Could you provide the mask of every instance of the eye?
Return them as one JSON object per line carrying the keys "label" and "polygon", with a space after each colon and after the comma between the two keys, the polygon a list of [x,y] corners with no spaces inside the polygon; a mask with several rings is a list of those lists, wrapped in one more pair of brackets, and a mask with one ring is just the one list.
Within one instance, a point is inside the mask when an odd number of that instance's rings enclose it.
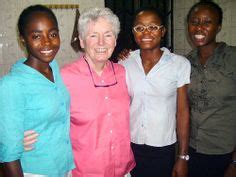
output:
{"label": "eye", "polygon": [[41,38],[42,37],[38,34],[33,34],[32,37],[33,40],[36,40]]}
{"label": "eye", "polygon": [[88,36],[91,38],[97,38],[97,35],[96,34],[92,34]]}
{"label": "eye", "polygon": [[114,36],[113,33],[108,33],[104,35],[106,38],[110,38]]}
{"label": "eye", "polygon": [[148,28],[149,31],[155,31],[159,30],[159,26],[155,25],[149,25]]}
{"label": "eye", "polygon": [[205,20],[207,21],[203,21],[202,23],[204,26],[208,26],[212,24],[212,21],[210,20]]}
{"label": "eye", "polygon": [[200,21],[196,20],[193,19],[189,21],[190,24],[194,26],[200,25],[199,24],[199,22]]}
{"label": "eye", "polygon": [[53,38],[57,38],[59,35],[60,34],[56,31],[51,33],[50,32],[50,37]]}
{"label": "eye", "polygon": [[134,30],[134,31],[138,32],[142,32],[146,29],[145,28],[143,25],[138,25],[133,28]]}

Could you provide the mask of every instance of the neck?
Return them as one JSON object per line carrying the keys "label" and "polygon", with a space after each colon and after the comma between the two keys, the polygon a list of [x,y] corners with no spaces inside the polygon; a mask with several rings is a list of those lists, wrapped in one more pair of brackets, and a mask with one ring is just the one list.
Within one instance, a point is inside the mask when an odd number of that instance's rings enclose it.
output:
{"label": "neck", "polygon": [[160,50],[160,48],[158,48],[154,50],[141,50],[140,54],[141,56],[142,63],[145,74],[148,74],[150,70],[154,67],[156,63],[158,63],[162,55],[163,51]]}
{"label": "neck", "polygon": [[52,70],[49,64],[50,63],[45,63],[33,60],[27,59],[24,63],[29,66],[37,70],[38,71],[48,79],[53,82],[54,82],[54,80]]}
{"label": "neck", "polygon": [[24,63],[29,66],[35,69],[41,73],[47,73],[51,72],[51,69],[49,63],[37,62],[35,60],[31,60],[27,59]]}
{"label": "neck", "polygon": [[205,64],[209,58],[213,55],[215,49],[218,45],[219,44],[215,42],[210,45],[202,46],[203,47],[198,47],[199,56],[200,62],[202,65],[206,65]]}
{"label": "neck", "polygon": [[91,69],[97,73],[99,75],[101,75],[106,64],[108,60],[104,61],[94,61],[90,59],[90,58],[85,56],[85,59],[88,63]]}
{"label": "neck", "polygon": [[143,63],[144,62],[148,62],[155,63],[159,61],[162,55],[163,51],[160,50],[160,48],[153,50],[142,50],[141,48],[140,53],[140,55]]}

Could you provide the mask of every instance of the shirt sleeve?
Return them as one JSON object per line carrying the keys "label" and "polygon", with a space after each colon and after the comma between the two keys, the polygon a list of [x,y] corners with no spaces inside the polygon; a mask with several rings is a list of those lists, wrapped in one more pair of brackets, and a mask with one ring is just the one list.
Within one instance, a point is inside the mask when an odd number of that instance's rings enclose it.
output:
{"label": "shirt sleeve", "polygon": [[227,67],[228,76],[234,80],[235,82],[236,80],[236,47],[231,46],[229,49],[229,53],[228,50],[223,56],[223,57],[227,57],[222,59],[223,60],[228,62],[226,63],[224,63]]}
{"label": "shirt sleeve", "polygon": [[185,84],[189,84],[190,82],[190,81],[191,65],[189,61],[185,58],[181,56],[180,56],[181,58],[179,59],[181,59],[179,63],[178,70],[178,76],[177,87],[179,88],[185,85]]}
{"label": "shirt sleeve", "polygon": [[23,151],[23,142],[24,128],[23,121],[24,123],[23,102],[23,98],[22,94],[20,94],[22,88],[18,87],[16,83],[17,82],[10,81],[6,79],[2,79],[1,81],[0,79],[0,162],[10,162],[15,160],[20,159],[21,155]]}

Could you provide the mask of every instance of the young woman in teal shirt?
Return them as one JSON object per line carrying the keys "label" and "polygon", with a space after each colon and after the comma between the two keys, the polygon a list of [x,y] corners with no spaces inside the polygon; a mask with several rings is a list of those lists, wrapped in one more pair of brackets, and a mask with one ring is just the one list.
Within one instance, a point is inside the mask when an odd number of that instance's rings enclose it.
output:
{"label": "young woman in teal shirt", "polygon": [[[70,170],[74,167],[69,134],[69,104],[70,100],[68,92],[64,85],[59,72],[59,68],[54,58],[58,51],[60,46],[60,40],[57,19],[51,10],[41,5],[35,5],[24,9],[19,18],[18,25],[20,40],[26,49],[28,56],[19,60],[12,67],[10,72],[0,80],[0,136],[0,160],[3,164],[4,169],[6,176],[17,177],[25,176],[34,177],[37,175],[53,177],[62,177],[67,176]],[[40,135],[35,145],[34,151],[30,151],[24,152],[23,143],[24,130],[35,129]]]}

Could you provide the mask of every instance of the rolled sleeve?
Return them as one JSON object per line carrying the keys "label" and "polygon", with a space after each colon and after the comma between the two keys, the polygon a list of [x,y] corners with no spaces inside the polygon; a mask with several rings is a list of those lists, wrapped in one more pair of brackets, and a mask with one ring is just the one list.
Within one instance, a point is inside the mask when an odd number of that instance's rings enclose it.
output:
{"label": "rolled sleeve", "polygon": [[21,155],[23,151],[23,142],[24,126],[23,121],[24,123],[23,108],[23,103],[22,94],[20,94],[20,93],[23,88],[21,88],[14,82],[10,80],[7,79],[9,78],[5,78],[0,81],[0,113],[1,111],[0,118],[0,161],[3,162],[10,162],[15,160],[20,159]]}

